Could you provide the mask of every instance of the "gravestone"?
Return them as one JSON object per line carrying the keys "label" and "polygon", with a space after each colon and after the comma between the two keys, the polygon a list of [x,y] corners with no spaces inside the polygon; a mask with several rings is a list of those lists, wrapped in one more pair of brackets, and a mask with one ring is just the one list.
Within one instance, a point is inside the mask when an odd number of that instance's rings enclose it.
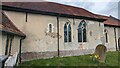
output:
{"label": "gravestone", "polygon": [[96,47],[94,55],[95,53],[95,55],[99,55],[100,59],[99,57],[99,62],[105,62],[106,58],[106,53],[107,49],[106,46],[102,45],[104,44],[100,44]]}

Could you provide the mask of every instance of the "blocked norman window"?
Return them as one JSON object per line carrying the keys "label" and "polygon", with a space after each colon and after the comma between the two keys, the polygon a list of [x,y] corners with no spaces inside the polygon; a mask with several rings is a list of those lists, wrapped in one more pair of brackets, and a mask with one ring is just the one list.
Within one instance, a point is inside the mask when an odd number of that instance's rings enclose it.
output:
{"label": "blocked norman window", "polygon": [[51,32],[49,33],[53,32],[53,24],[49,23],[51,24],[48,24],[48,32]]}

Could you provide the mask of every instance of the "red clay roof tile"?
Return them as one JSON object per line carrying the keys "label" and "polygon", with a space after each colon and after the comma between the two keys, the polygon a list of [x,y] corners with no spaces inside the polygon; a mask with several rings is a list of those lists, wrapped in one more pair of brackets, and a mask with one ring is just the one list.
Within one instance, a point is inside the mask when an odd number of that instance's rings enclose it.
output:
{"label": "red clay roof tile", "polygon": [[71,6],[57,3],[49,2],[3,2],[3,5],[13,7],[26,9],[40,11],[46,12],[50,12],[62,14],[65,14],[79,16],[83,16],[93,18],[104,19],[108,19],[104,22],[107,26],[108,25],[120,26],[120,21],[117,20],[119,19],[113,19],[115,18],[111,17],[100,15],[95,14],[86,10],[82,8]]}
{"label": "red clay roof tile", "polygon": [[83,16],[93,18],[100,18],[98,17],[91,12],[88,11],[82,8],[76,7],[71,6],[57,3],[49,2],[3,2],[2,4],[6,6],[14,7],[19,8],[28,9],[33,10],[46,12],[50,12],[62,14],[65,14],[79,16]]}
{"label": "red clay roof tile", "polygon": [[108,20],[104,21],[105,26],[106,25],[115,26],[120,26],[120,20],[114,17],[110,16],[98,15],[96,16],[99,16],[101,18],[106,19]]}
{"label": "red clay roof tile", "polygon": [[5,14],[6,13],[1,12],[2,16],[2,20],[0,24],[0,30],[6,32],[14,34],[21,36],[25,36],[25,34],[16,27],[8,18]]}

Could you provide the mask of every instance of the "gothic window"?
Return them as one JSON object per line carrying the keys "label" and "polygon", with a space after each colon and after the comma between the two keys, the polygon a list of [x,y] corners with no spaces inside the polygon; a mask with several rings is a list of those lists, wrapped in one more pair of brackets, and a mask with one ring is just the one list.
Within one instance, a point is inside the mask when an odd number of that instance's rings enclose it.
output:
{"label": "gothic window", "polygon": [[86,22],[85,21],[81,21],[78,26],[78,42],[86,42],[87,41],[86,36]]}
{"label": "gothic window", "polygon": [[71,27],[69,23],[68,28],[68,42],[71,42]]}
{"label": "gothic window", "polygon": [[64,42],[71,42],[72,41],[71,38],[71,25],[69,24],[65,24],[64,27]]}
{"label": "gothic window", "polygon": [[64,42],[67,42],[67,25],[65,23],[64,28]]}
{"label": "gothic window", "polygon": [[82,42],[82,33],[81,22],[78,27],[78,42]]}

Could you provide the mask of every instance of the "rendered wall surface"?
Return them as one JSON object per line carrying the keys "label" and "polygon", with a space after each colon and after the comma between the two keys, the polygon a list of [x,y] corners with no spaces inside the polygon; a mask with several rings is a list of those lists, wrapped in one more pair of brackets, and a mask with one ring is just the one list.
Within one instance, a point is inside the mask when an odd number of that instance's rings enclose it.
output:
{"label": "rendered wall surface", "polygon": [[[46,33],[48,29],[48,24],[51,23],[53,24],[54,28],[53,27],[54,34],[57,34],[57,20],[56,18],[58,17],[52,16],[43,15],[37,14],[32,14],[28,13],[28,18],[26,23],[25,20],[25,13],[16,12],[6,11],[6,13],[10,19],[14,22],[17,27],[24,32],[27,36],[23,43],[22,50],[23,48],[23,52],[29,52],[33,51],[31,52],[51,51],[55,51],[57,48],[57,36],[54,38],[53,38],[48,34],[46,34]],[[94,49],[96,45],[103,42],[101,42],[101,38],[103,35],[103,30],[104,26],[100,24],[102,24],[102,23],[95,21],[85,20],[87,24],[87,42],[85,43],[78,43],[78,34],[77,36],[78,32],[77,31],[79,23],[83,20],[78,19],[74,19],[74,21],[73,20],[72,18],[68,18],[60,17],[59,20],[60,26],[59,26],[60,28],[59,29],[61,38],[60,39],[60,50],[68,50],[72,49],[72,50],[76,49],[80,49],[80,45],[84,45],[85,48],[88,49]],[[64,43],[64,24],[69,21],[70,22],[72,29],[72,42],[68,43]],[[92,36],[90,36],[90,32],[92,32]],[[75,25],[73,25],[73,21],[74,23],[75,21]],[[91,47],[92,45],[92,48]]]}
{"label": "rendered wall surface", "polygon": [[5,49],[6,45],[7,35],[5,33],[4,35],[0,35],[2,39],[1,42],[2,40],[2,44],[0,46],[1,46],[0,48],[1,52],[0,50],[2,56],[3,55],[5,54]]}
{"label": "rendered wall surface", "polygon": [[16,36],[14,36],[14,38],[12,42],[11,54],[14,55],[12,54],[16,54],[16,52],[19,53],[20,43],[20,37]]}
{"label": "rendered wall surface", "polygon": [[[20,41],[20,37],[16,36],[14,36],[14,38],[12,42],[11,51],[11,55],[15,54],[17,52],[18,54],[19,50]],[[2,35],[0,35],[1,40],[0,40],[2,43],[0,45],[0,55],[5,55],[6,45],[7,36],[4,32]],[[9,48],[8,49],[9,51]]]}
{"label": "rendered wall surface", "polygon": [[[60,46],[61,48],[59,49],[64,50],[77,50],[75,49],[80,50],[81,50],[81,46],[83,46],[83,49],[95,49],[95,48],[98,44],[102,44],[101,37],[103,37],[103,32],[104,26],[101,24],[104,24],[96,21],[85,20],[85,21],[87,25],[86,29],[87,29],[86,33],[87,31],[87,42],[78,42],[78,27],[79,23],[83,20],[79,19],[74,19],[74,21],[73,23],[73,19],[67,18],[60,18],[60,27],[59,32],[60,30],[60,34],[62,37],[60,39]],[[69,20],[70,23],[72,28],[71,31],[72,29],[72,35],[71,33],[72,37],[72,42],[68,42],[64,43],[64,27],[65,23]],[[90,35],[90,33],[91,31],[92,35]],[[74,23],[74,25],[72,24]]]}
{"label": "rendered wall surface", "polygon": [[[58,43],[57,36],[57,17],[55,16],[50,16],[46,15],[36,14],[27,13],[27,23],[26,20],[26,13],[21,12],[5,11],[6,14],[9,18],[21,31],[25,33],[27,37],[26,37],[22,43],[22,51],[24,58],[23,58],[24,60],[26,56],[30,56],[31,55],[37,58],[42,57],[50,57],[57,56]],[[114,28],[104,27],[104,25],[103,22],[99,22],[90,20],[85,20],[85,21],[87,24],[87,42],[81,43],[82,42],[78,42],[78,27],[79,23],[84,19],[67,18],[63,17],[59,17],[59,37],[60,35],[59,42],[60,52],[61,56],[66,55],[66,56],[73,55],[79,55],[86,54],[90,52],[93,53],[94,51],[94,50],[98,44],[105,44],[109,50],[115,50],[115,44],[114,33]],[[72,42],[69,42],[65,43],[64,40],[64,26],[66,22],[69,22],[71,25],[71,29],[72,35],[71,33]],[[104,29],[105,28],[108,30],[108,35],[109,43],[105,43],[105,40],[102,39],[105,38],[104,33]],[[52,24],[53,26],[53,32],[51,33],[48,32],[49,28],[48,29],[48,24]],[[117,31],[117,35],[119,35],[118,33]],[[31,60],[33,58],[32,56]],[[18,40],[17,42],[19,43]],[[82,51],[83,53],[80,52]],[[14,53],[14,50],[13,51]],[[36,55],[37,54],[39,55]]]}
{"label": "rendered wall surface", "polygon": [[[28,12],[28,19],[26,23],[25,20],[25,13],[13,12],[7,12],[7,14],[12,21],[13,22],[15,22],[15,25],[26,34],[27,37],[26,38],[23,42],[22,45],[22,51],[25,52],[39,52],[52,51],[56,51],[57,49],[57,22],[56,24],[57,20],[56,17],[51,16],[47,16],[36,14],[29,14]],[[48,24],[51,23],[53,24],[53,34],[51,34],[47,33],[48,29]],[[51,36],[54,35],[55,35],[55,37]]]}
{"label": "rendered wall surface", "polygon": [[[108,33],[107,31],[108,35],[108,43],[106,43],[106,44],[108,51],[111,50],[115,51],[116,49],[115,36],[114,27],[110,27],[106,26],[105,29],[107,29]],[[117,37],[118,33],[117,28],[116,30],[116,41],[118,37],[118,35]],[[118,43],[117,42],[117,44],[118,44]]]}
{"label": "rendered wall surface", "polygon": [[0,55],[2,55],[2,34],[0,32]]}

